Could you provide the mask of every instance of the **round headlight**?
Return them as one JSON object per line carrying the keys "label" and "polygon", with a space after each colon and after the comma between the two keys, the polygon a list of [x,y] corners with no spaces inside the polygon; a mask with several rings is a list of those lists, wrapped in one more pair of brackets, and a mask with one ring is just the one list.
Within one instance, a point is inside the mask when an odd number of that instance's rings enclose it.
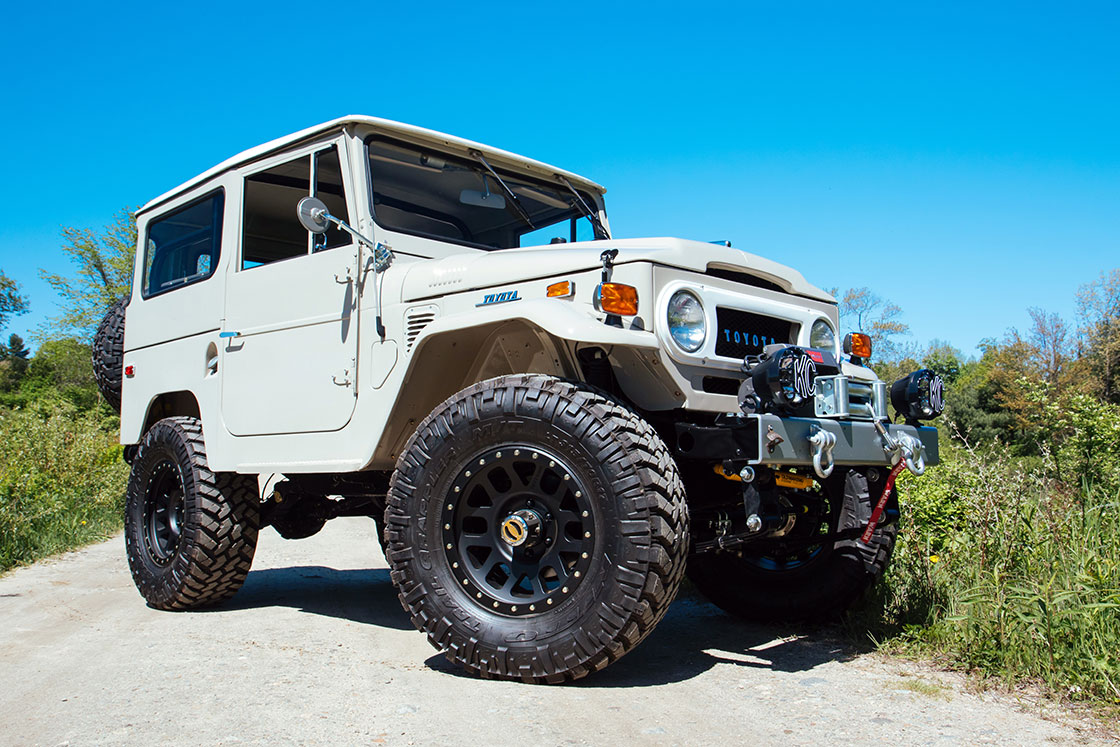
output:
{"label": "round headlight", "polygon": [[835,351],[836,336],[834,330],[828,322],[822,319],[818,319],[813,325],[811,329],[810,340],[810,347],[820,349],[831,351]]}
{"label": "round headlight", "polygon": [[688,352],[695,352],[700,349],[706,339],[706,320],[702,304],[696,296],[687,291],[678,291],[671,297],[667,311],[667,322],[670,333],[674,341],[684,350]]}

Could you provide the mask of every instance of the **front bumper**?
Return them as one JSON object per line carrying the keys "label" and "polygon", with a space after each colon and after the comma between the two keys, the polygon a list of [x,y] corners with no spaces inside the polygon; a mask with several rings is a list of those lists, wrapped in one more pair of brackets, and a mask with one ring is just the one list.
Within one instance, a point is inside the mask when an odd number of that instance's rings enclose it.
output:
{"label": "front bumper", "polygon": [[[895,455],[885,450],[883,440],[871,421],[849,421],[813,418],[782,418],[770,413],[738,418],[736,422],[727,425],[703,426],[684,423],[676,423],[676,451],[679,456],[690,459],[717,461],[731,460],[754,465],[809,466],[813,464],[814,446],[810,439],[817,433],[824,432],[836,437],[830,453],[835,464],[890,467]],[[936,427],[886,424],[887,432],[897,441],[902,434],[918,439],[924,448],[924,461],[926,465],[938,464],[938,444]]]}

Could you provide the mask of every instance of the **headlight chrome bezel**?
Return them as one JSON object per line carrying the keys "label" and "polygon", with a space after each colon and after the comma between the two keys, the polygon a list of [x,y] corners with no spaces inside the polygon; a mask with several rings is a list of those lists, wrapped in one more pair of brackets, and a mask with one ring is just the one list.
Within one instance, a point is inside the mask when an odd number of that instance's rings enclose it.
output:
{"label": "headlight chrome bezel", "polygon": [[[698,294],[691,290],[685,289],[679,289],[672,294],[666,307],[666,322],[669,336],[680,349],[687,353],[696,353],[702,349],[708,337],[708,326],[706,313],[703,303]],[[699,338],[690,343],[686,337],[677,332],[686,328],[681,325],[675,325],[673,320],[674,308],[680,297],[685,297],[694,302],[699,312],[698,327],[700,331]]]}

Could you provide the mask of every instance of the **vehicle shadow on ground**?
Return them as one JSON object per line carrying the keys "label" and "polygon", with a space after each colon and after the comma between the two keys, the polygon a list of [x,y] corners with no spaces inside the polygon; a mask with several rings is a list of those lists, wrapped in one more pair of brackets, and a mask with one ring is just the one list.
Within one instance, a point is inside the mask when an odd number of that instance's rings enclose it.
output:
{"label": "vehicle shadow on ground", "polygon": [[296,566],[285,568],[274,568],[251,571],[240,591],[231,600],[213,609],[220,611],[286,606],[308,613],[399,630],[412,630],[413,626],[402,609],[387,569],[361,569],[339,570],[321,566]]}
{"label": "vehicle shadow on ground", "polygon": [[[718,609],[686,583],[664,619],[646,640],[616,663],[573,684],[577,687],[598,688],[643,687],[690,680],[719,664],[730,664],[747,669],[759,668],[785,672],[809,672],[822,664],[848,660],[862,653],[859,647],[843,639],[836,627],[799,627],[743,623]],[[398,630],[414,629],[401,606],[387,569],[338,570],[321,566],[296,566],[251,571],[242,589],[230,601],[213,609],[220,611],[285,606],[308,613]],[[471,677],[438,652],[424,662],[431,670],[448,676]]]}
{"label": "vehicle shadow on ground", "polygon": [[[574,683],[573,687],[596,688],[646,687],[684,681],[702,674],[718,664],[730,664],[748,669],[765,669],[791,673],[808,672],[825,663],[847,661],[863,653],[859,647],[843,639],[836,627],[803,627],[749,624],[735,619],[708,602],[693,589],[687,587],[682,590],[665,617],[645,641],[619,661]],[[431,669],[453,676],[471,677],[450,662],[440,653],[429,658],[425,663]]]}

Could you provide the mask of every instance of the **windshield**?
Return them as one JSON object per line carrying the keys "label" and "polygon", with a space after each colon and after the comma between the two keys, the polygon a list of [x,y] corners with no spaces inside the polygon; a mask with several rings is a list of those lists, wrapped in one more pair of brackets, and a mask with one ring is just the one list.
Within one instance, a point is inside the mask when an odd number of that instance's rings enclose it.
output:
{"label": "windshield", "polygon": [[376,138],[367,142],[375,221],[383,227],[435,239],[452,241],[486,249],[499,249],[605,238],[602,232],[586,214],[585,204],[594,210],[597,202],[586,192],[575,193],[559,180],[553,184],[493,168],[481,155],[471,158],[460,158],[399,142]]}

